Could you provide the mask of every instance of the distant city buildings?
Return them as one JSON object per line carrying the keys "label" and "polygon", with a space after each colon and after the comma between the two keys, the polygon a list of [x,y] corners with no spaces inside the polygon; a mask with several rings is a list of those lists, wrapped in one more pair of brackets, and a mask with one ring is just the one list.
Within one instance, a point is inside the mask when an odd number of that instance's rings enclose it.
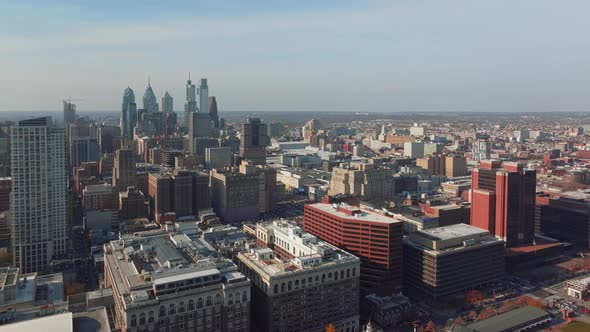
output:
{"label": "distant city buildings", "polygon": [[162,98],[162,112],[165,113],[172,113],[174,112],[173,105],[173,99],[171,95],[170,95],[168,91],[167,90]]}
{"label": "distant city buildings", "polygon": [[157,99],[152,89],[150,81],[148,77],[148,84],[144,93],[143,100],[143,109],[148,113],[155,113],[159,112],[159,106],[157,102]]}

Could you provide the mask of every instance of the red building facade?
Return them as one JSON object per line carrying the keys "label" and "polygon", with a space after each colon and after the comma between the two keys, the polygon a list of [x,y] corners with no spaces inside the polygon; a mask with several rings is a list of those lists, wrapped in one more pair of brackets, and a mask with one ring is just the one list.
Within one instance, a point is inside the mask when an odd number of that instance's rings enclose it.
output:
{"label": "red building facade", "polygon": [[471,213],[471,225],[488,230],[492,234],[504,240],[507,247],[511,247],[532,244],[534,236],[535,202],[536,184],[536,171],[524,169],[523,164],[494,161],[485,161],[480,164],[480,168],[473,170],[472,174]]}
{"label": "red building facade", "polygon": [[365,293],[374,292],[389,294],[401,285],[403,223],[396,219],[370,211],[362,210],[358,207],[345,204],[334,204],[318,203],[306,205],[304,213],[304,230],[331,244],[341,248],[355,255],[361,259],[361,288]]}

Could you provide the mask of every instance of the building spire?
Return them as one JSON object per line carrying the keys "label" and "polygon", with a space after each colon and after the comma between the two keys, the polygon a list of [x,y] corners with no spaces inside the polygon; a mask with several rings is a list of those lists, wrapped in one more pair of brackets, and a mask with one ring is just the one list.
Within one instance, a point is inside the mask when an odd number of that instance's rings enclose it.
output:
{"label": "building spire", "polygon": [[148,75],[148,87],[152,86],[151,85],[150,75]]}

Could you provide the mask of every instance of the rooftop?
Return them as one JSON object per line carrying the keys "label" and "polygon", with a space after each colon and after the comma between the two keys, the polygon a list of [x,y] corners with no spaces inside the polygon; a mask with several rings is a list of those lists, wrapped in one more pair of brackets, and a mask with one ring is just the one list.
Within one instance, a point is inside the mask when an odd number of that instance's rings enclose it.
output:
{"label": "rooftop", "polygon": [[519,327],[523,327],[530,322],[546,319],[550,319],[550,315],[545,311],[536,307],[530,306],[526,306],[496,316],[488,319],[464,326],[457,326],[452,329],[453,332],[487,332],[508,331],[512,331],[512,328]]}
{"label": "rooftop", "polygon": [[484,234],[488,234],[490,233],[486,230],[466,224],[457,224],[453,225],[435,228],[419,231],[422,233],[429,235],[432,240],[447,240],[455,238],[462,237]]}
{"label": "rooftop", "polygon": [[[345,219],[357,221],[363,221],[383,223],[391,224],[392,223],[397,223],[402,222],[395,218],[374,212],[370,212],[366,210],[363,210],[358,207],[345,204],[337,204],[317,203],[308,205],[308,206],[331,214],[342,219]],[[351,214],[347,214],[346,210],[354,212]]]}

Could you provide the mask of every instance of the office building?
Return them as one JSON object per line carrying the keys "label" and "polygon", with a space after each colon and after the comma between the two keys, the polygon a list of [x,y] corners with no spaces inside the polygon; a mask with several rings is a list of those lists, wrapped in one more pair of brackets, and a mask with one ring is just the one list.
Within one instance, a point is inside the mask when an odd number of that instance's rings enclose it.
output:
{"label": "office building", "polygon": [[112,185],[115,189],[117,193],[122,191],[126,191],[129,186],[137,187],[136,171],[134,158],[132,150],[124,148],[121,149],[116,151],[114,159],[113,173],[112,176]]}
{"label": "office building", "polygon": [[196,91],[196,87],[192,82],[190,78],[190,72],[186,86],[186,97],[184,119],[184,127],[188,128],[191,120],[191,113],[197,112]]}
{"label": "office building", "polygon": [[112,287],[115,304],[113,319],[116,327],[123,331],[200,331],[204,332],[249,331],[250,321],[250,282],[230,260],[219,256],[211,246],[199,238],[192,238],[180,233],[167,233],[160,231],[148,231],[126,236],[105,245],[104,263],[105,287]]}
{"label": "office building", "polygon": [[404,146],[404,156],[410,158],[420,158],[424,157],[425,153],[424,152],[424,142],[418,141],[413,141],[409,142],[405,142],[403,146]]}
{"label": "office building", "polygon": [[209,114],[209,108],[208,110],[209,102],[208,87],[206,78],[202,78],[198,89],[199,101],[198,112],[206,114]]}
{"label": "office building", "polygon": [[466,158],[462,156],[452,155],[446,156],[445,163],[445,175],[450,178],[463,176],[467,175],[467,167]]}
{"label": "office building", "polygon": [[9,177],[3,177],[1,178],[0,179],[0,212],[6,211],[10,209],[10,193],[12,189],[12,179]]}
{"label": "office building", "polygon": [[328,324],[333,324],[337,331],[359,331],[359,262],[358,258],[305,232],[294,222],[281,220],[256,225],[258,248],[239,253],[238,257],[240,270],[253,281],[252,294],[253,329],[266,332],[277,331],[305,331],[316,332],[325,331]]}
{"label": "office building", "polygon": [[110,154],[115,152],[120,146],[121,131],[121,127],[115,126],[106,125],[102,124],[98,129],[98,136],[100,149],[101,153],[106,154]]}
{"label": "office building", "polygon": [[157,99],[153,91],[149,77],[148,78],[148,84],[144,93],[143,100],[143,109],[148,113],[155,113],[159,112],[159,106],[157,102]]}
{"label": "office building", "polygon": [[260,198],[259,176],[255,173],[247,174],[243,174],[239,172],[235,169],[213,169],[210,174],[211,197],[212,205],[217,215],[221,218],[224,223],[232,223],[250,219],[255,219],[259,217],[260,210],[259,206]]}
{"label": "office building", "polygon": [[11,127],[11,157],[12,187],[10,203],[10,225],[13,259],[13,265],[20,268],[23,273],[47,271],[51,259],[64,256],[67,252],[67,228],[66,205],[67,180],[65,171],[66,153],[66,136],[64,128],[53,127],[50,116],[20,121]]}
{"label": "office building", "polygon": [[173,99],[171,95],[170,95],[168,91],[167,90],[162,98],[162,112],[165,113],[172,113],[174,112],[173,107]]}
{"label": "office building", "polygon": [[590,194],[588,190],[562,193],[558,197],[537,196],[536,203],[535,226],[535,232],[553,238],[579,246],[583,248],[590,248]]}
{"label": "office building", "polygon": [[192,191],[193,193],[193,215],[197,215],[200,210],[207,209],[211,208],[211,199],[210,178],[208,174],[200,171],[192,171],[193,187]]}
{"label": "office building", "polygon": [[434,155],[427,155],[422,158],[416,158],[416,165],[424,170],[426,174],[431,175],[446,175],[446,155],[436,154]]}
{"label": "office building", "polygon": [[285,128],[284,124],[276,122],[275,122],[268,124],[268,134],[269,138],[277,138],[283,136],[285,132]]}
{"label": "office building", "polygon": [[388,295],[401,287],[403,222],[397,219],[374,212],[365,210],[345,204],[334,204],[318,203],[305,205],[304,216],[303,220],[305,231],[316,236],[325,241],[349,252],[361,259],[360,284],[364,294],[376,292]]}
{"label": "office building", "polygon": [[76,105],[70,102],[72,101],[68,100],[63,100],[63,112],[64,124],[66,129],[66,131],[70,124],[71,124],[75,122],[76,118]]}
{"label": "office building", "polygon": [[215,148],[205,148],[205,167],[209,169],[222,169],[226,167],[230,167],[232,164],[232,160],[233,154],[230,147],[217,147]]}
{"label": "office building", "polygon": [[262,123],[260,119],[256,118],[249,118],[247,122],[241,125],[240,152],[240,156],[246,160],[250,160],[257,164],[266,164],[266,148],[269,142],[267,128],[266,124]]}
{"label": "office building", "polygon": [[376,206],[383,206],[385,203],[393,198],[395,191],[395,186],[393,172],[391,169],[380,167],[374,164],[361,163],[356,166],[333,167],[328,195],[332,196],[339,195],[353,195],[359,197],[361,201],[370,203]]}
{"label": "office building", "polygon": [[134,219],[139,218],[143,218],[148,216],[148,207],[149,205],[145,195],[139,190],[134,187],[129,187],[124,191],[118,193],[118,199],[119,219],[122,220]]}
{"label": "office building", "polygon": [[426,133],[425,128],[420,126],[415,125],[411,127],[410,128],[410,135],[416,137],[421,137],[426,136]]}
{"label": "office building", "polygon": [[136,127],[138,119],[137,110],[137,105],[135,102],[135,96],[133,90],[128,86],[124,91],[122,106],[122,111],[120,123],[121,135],[125,138],[129,139],[133,139],[134,129]]}
{"label": "office building", "polygon": [[193,215],[193,179],[192,173],[186,170],[174,170],[172,177],[172,186],[171,191],[172,205],[172,209],[176,214],[177,217]]}
{"label": "office building", "polygon": [[101,183],[103,184],[88,185],[83,189],[82,194],[82,199],[83,207],[87,210],[107,210],[116,209],[114,204],[116,200],[115,199],[114,191],[112,185],[107,183]]}
{"label": "office building", "polygon": [[491,143],[485,140],[478,140],[473,143],[472,150],[472,159],[476,161],[490,160],[491,147]]}
{"label": "office building", "polygon": [[70,163],[72,167],[78,167],[81,163],[86,162],[98,162],[100,158],[100,149],[98,141],[96,138],[84,137],[80,137],[76,138],[71,138],[70,149]]}
{"label": "office building", "polygon": [[153,220],[158,221],[162,215],[169,212],[173,212],[171,192],[172,184],[172,179],[169,174],[159,173],[151,173],[149,176],[149,185],[148,192],[150,203],[150,215]]}
{"label": "office building", "polygon": [[480,167],[472,171],[471,213],[471,225],[488,230],[493,235],[505,241],[507,247],[526,245],[532,243],[534,236],[536,179],[536,171],[527,169],[521,164],[504,162],[497,160],[489,160],[480,162]]}
{"label": "office building", "polygon": [[488,231],[465,224],[454,225],[413,232],[404,240],[403,257],[404,271],[403,275],[404,289],[404,294],[416,299],[425,299],[438,300],[444,297],[481,286],[503,277],[505,269],[505,255],[503,241],[491,235]]}
{"label": "office building", "polygon": [[218,129],[220,129],[220,124],[218,112],[218,108],[216,98],[215,96],[210,96],[208,102],[208,111],[211,119],[213,123],[213,128]]}

